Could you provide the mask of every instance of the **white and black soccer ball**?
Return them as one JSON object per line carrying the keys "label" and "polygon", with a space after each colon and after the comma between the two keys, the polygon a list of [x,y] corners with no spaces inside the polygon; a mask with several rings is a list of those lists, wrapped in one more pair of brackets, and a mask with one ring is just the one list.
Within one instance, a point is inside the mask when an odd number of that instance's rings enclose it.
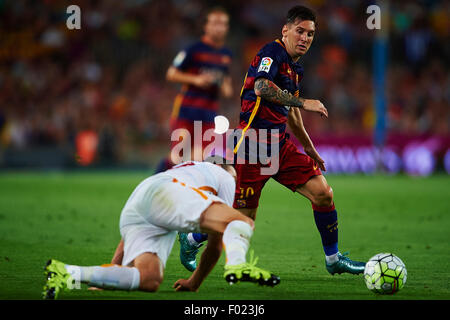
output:
{"label": "white and black soccer ball", "polygon": [[368,289],[375,293],[382,294],[392,294],[398,292],[405,285],[407,277],[407,271],[405,265],[401,259],[392,253],[381,253],[370,258],[365,267],[364,274],[364,280]]}

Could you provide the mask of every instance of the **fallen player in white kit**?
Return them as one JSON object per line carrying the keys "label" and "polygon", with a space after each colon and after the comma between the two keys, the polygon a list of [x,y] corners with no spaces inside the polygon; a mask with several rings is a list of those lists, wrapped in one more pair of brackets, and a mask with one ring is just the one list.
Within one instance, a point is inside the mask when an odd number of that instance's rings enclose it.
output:
{"label": "fallen player in white kit", "polygon": [[56,299],[63,289],[73,289],[77,283],[86,283],[91,286],[106,289],[156,291],[163,280],[163,270],[174,243],[178,231],[187,232],[204,232],[209,234],[208,243],[201,257],[199,266],[189,279],[180,279],[172,286],[178,291],[196,291],[218,261],[223,247],[226,254],[226,260],[224,278],[230,283],[249,281],[270,286],[276,285],[281,281],[278,277],[265,270],[256,267],[254,262],[247,263],[246,256],[254,227],[253,220],[232,208],[234,197],[236,178],[236,172],[231,165],[192,161],[183,163],[171,169],[147,178],[136,187],[123,208],[120,219],[120,231],[122,238],[115,255],[122,257],[122,265],[112,264],[86,267],[71,265],[52,259],[48,261],[45,267],[46,282],[43,293],[44,299]]}

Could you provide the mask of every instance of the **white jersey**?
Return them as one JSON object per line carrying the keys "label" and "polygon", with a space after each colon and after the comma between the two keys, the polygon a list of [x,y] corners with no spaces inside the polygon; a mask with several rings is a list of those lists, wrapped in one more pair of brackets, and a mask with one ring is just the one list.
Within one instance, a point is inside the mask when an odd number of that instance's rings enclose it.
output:
{"label": "white jersey", "polygon": [[156,253],[164,265],[169,255],[176,237],[176,231],[189,232],[200,232],[200,216],[211,204],[219,202],[232,206],[235,192],[235,180],[231,175],[219,166],[210,163],[190,161],[181,164],[171,169],[147,178],[139,184],[130,196],[122,211],[120,219],[120,228],[122,237],[124,241],[124,253],[123,264],[128,265],[140,254],[144,252],[152,252]]}
{"label": "white jersey", "polygon": [[208,162],[189,161],[175,166],[171,169],[164,172],[163,175],[168,175],[191,187],[196,188],[200,190],[209,192],[221,198],[225,203],[231,207],[233,206],[235,191],[235,180],[229,173],[219,166]]}

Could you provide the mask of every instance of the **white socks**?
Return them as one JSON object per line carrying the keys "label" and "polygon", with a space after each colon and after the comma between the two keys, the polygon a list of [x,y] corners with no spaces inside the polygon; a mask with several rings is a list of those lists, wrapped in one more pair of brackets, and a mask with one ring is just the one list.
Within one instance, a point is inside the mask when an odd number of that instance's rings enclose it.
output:
{"label": "white socks", "polygon": [[140,274],[138,269],[134,267],[125,267],[114,265],[101,266],[83,267],[71,265],[65,265],[66,269],[71,275],[75,282],[80,282],[100,288],[127,290],[135,290],[139,288],[140,280]]}
{"label": "white socks", "polygon": [[325,256],[326,261],[328,264],[332,264],[338,261],[339,259],[337,253],[329,256]]}
{"label": "white socks", "polygon": [[235,265],[247,262],[246,261],[246,254],[249,248],[249,243],[253,233],[253,229],[248,223],[238,220],[234,220],[227,225],[223,234],[223,241],[224,247],[226,254],[226,265]]}

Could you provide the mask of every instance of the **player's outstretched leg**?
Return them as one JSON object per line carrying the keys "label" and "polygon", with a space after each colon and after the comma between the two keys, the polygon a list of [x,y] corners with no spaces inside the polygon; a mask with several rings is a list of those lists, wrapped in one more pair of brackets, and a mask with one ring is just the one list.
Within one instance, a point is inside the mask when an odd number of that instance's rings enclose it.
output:
{"label": "player's outstretched leg", "polygon": [[[135,267],[124,267],[116,265],[89,266],[85,267],[73,265],[69,265],[55,259],[51,259],[47,263],[44,270],[47,280],[43,290],[43,299],[57,299],[60,293],[65,290],[73,289],[76,283],[86,283],[91,286],[107,289],[132,290],[136,290],[140,288],[140,271]],[[145,290],[145,288],[140,289]]]}
{"label": "player's outstretched leg", "polygon": [[327,270],[331,275],[344,273],[359,274],[364,272],[365,263],[351,260],[345,254],[341,254],[338,250],[338,231],[337,212],[334,205],[327,207],[318,207],[313,204],[313,208],[316,225],[321,235],[323,248],[325,253],[325,265]]}
{"label": "player's outstretched leg", "polygon": [[327,183],[325,178],[320,175],[312,178],[304,185],[297,189],[298,192],[304,195],[311,200],[313,209],[315,223],[320,234],[325,255],[325,265],[327,270],[331,275],[344,273],[359,274],[364,272],[365,263],[351,260],[345,254],[341,254],[338,249],[338,225],[337,212],[334,205],[332,189]]}
{"label": "player's outstretched leg", "polygon": [[247,263],[246,255],[249,248],[250,240],[253,234],[254,223],[252,219],[223,203],[213,203],[202,215],[200,224],[202,231],[210,233],[213,232],[222,234],[222,239],[223,245],[226,255],[226,259],[224,277],[227,282],[231,284],[243,281],[255,282],[261,285],[274,286],[280,283],[280,278],[268,271],[261,268],[256,267],[257,259],[253,259],[253,254],[251,254],[251,259]]}
{"label": "player's outstretched leg", "polygon": [[202,243],[208,239],[208,234],[198,233],[190,233],[178,232],[178,239],[180,243],[180,261],[184,267],[188,270],[192,272],[197,268],[197,264],[196,257],[199,251],[199,248],[204,244]]}

